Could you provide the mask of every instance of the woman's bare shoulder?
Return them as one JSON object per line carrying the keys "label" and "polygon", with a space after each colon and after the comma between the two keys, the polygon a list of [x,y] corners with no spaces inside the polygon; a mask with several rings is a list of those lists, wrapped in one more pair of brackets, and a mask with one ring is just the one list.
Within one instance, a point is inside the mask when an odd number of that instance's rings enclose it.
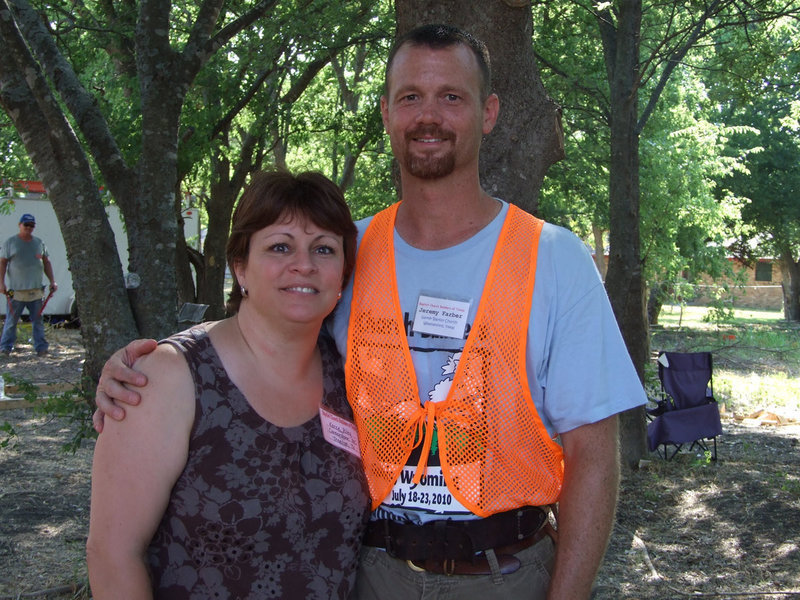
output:
{"label": "woman's bare shoulder", "polygon": [[189,366],[182,352],[175,345],[168,343],[161,343],[153,352],[137,359],[133,368],[145,374],[148,379],[147,385],[142,388],[136,388],[142,396],[142,402],[138,408],[156,411],[161,413],[179,411],[188,417],[194,406],[194,390],[193,381]]}

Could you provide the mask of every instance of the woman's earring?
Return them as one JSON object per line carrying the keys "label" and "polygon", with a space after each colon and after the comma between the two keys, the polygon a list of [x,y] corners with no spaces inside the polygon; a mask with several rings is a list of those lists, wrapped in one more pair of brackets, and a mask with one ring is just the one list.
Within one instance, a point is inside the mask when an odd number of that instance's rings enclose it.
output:
{"label": "woman's earring", "polygon": [[337,299],[341,299],[342,298],[342,294],[341,290],[338,294]]}
{"label": "woman's earring", "polygon": [[248,291],[243,284],[240,287],[241,294],[243,298],[247,298],[248,296]]}

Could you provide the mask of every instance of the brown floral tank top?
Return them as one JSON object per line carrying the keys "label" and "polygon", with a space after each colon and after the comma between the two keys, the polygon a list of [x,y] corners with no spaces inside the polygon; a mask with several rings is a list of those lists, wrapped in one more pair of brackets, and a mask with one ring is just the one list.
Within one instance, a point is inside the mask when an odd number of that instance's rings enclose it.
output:
{"label": "brown floral tank top", "polygon": [[[298,598],[346,598],[354,584],[362,531],[369,513],[369,498],[360,459],[324,441],[319,416],[298,427],[281,428],[270,424],[257,414],[229,378],[202,325],[165,339],[183,351],[195,381],[196,410],[187,463],[172,492],[169,504],[147,554],[156,598],[175,600]],[[346,400],[341,360],[330,337],[323,333],[318,341],[323,360],[324,386],[323,405],[344,416],[353,418]]]}

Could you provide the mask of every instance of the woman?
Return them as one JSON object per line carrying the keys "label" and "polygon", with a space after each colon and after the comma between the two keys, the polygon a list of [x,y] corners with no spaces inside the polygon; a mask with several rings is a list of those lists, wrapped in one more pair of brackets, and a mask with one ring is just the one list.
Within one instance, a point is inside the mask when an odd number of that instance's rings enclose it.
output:
{"label": "woman", "polygon": [[334,184],[320,174],[275,172],[255,175],[234,213],[226,260],[236,278],[229,306],[235,317],[201,325],[170,337],[135,366],[149,377],[140,410],[129,411],[125,422],[108,422],[97,443],[94,456],[91,517],[87,554],[91,587],[95,598],[345,598],[353,585],[361,535],[368,515],[368,497],[360,459],[324,441],[319,413],[321,403],[329,411],[349,417],[339,357],[331,340],[320,334],[322,323],[335,307],[355,262],[356,231],[341,193]]}

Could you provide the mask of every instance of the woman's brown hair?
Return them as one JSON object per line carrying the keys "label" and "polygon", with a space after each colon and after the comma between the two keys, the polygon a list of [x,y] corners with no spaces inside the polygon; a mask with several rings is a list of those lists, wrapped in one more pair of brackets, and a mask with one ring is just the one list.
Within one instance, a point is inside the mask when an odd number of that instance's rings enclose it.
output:
{"label": "woman's brown hair", "polygon": [[357,231],[342,193],[337,185],[320,173],[308,171],[295,174],[282,171],[256,172],[241,197],[232,217],[232,230],[226,246],[226,259],[234,281],[227,305],[228,313],[233,314],[237,312],[242,299],[240,286],[236,279],[234,264],[247,262],[251,237],[258,231],[288,217],[304,219],[323,229],[342,236],[344,252],[343,288],[349,279],[355,264]]}

